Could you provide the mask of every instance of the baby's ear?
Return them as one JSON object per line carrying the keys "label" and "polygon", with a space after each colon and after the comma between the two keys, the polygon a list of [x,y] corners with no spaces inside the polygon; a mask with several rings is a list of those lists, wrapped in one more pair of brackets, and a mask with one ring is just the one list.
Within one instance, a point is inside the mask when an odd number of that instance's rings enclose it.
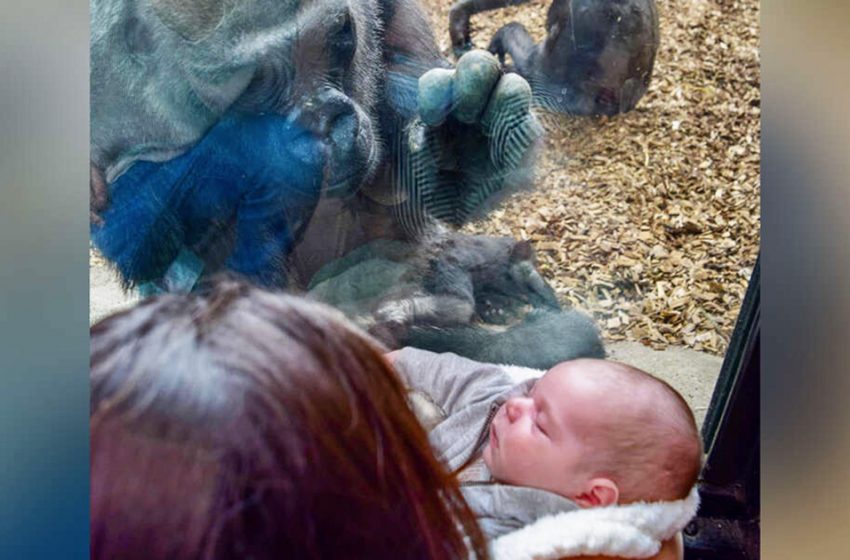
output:
{"label": "baby's ear", "polygon": [[619,490],[617,484],[611,480],[606,478],[595,478],[587,482],[587,491],[573,498],[573,499],[581,508],[602,507],[618,504]]}

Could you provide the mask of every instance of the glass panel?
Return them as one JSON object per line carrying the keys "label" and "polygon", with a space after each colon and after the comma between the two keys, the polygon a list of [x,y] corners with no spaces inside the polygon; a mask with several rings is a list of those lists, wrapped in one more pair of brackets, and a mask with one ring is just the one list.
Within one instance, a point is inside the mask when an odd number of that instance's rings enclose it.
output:
{"label": "glass panel", "polygon": [[[556,2],[530,0],[470,17],[470,39],[475,46],[503,48],[509,43],[507,62],[529,79],[535,92],[535,104],[547,133],[533,192],[515,195],[489,217],[464,229],[531,240],[536,250],[538,268],[563,303],[592,315],[601,329],[610,356],[635,364],[670,381],[687,398],[700,422],[705,414],[759,250],[759,140],[760,136],[759,5],[754,1],[692,2]],[[582,109],[562,105],[596,85],[618,83],[622,91],[635,75],[648,79],[646,93],[620,105],[625,112],[615,115],[575,116]],[[447,24],[467,21],[463,10],[450,10],[451,2],[427,2],[442,51],[449,54],[464,26]],[[592,113],[611,113],[611,105],[597,104]],[[558,42],[564,29],[570,29],[569,45]],[[586,39],[603,30],[613,31],[606,38]],[[465,5],[483,7],[497,2],[474,2]],[[616,10],[628,10],[629,17],[621,18]],[[605,102],[604,90],[594,100]],[[651,22],[657,16],[657,37]],[[523,27],[531,40],[523,42]]]}
{"label": "glass panel", "polygon": [[122,0],[92,3],[92,319],[155,292],[194,290],[213,274],[227,270],[269,287],[305,293],[339,308],[390,347],[409,345],[542,369],[577,356],[609,355],[667,378],[703,418],[759,249],[759,9],[757,0],[553,0],[451,1],[446,0],[297,2],[266,0],[249,3],[152,0],[148,11]]}

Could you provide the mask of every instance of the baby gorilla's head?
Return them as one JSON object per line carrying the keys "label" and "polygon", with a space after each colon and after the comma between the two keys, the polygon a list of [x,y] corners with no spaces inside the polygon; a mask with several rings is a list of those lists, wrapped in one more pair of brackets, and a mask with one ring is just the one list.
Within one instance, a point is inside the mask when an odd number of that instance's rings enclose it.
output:
{"label": "baby gorilla's head", "polygon": [[686,497],[697,478],[701,461],[701,442],[692,412],[682,397],[666,383],[636,368],[612,361],[583,359],[560,363],[538,380],[528,395],[510,399],[499,409],[491,425],[490,441],[484,451],[484,460],[495,478],[507,483],[545,489],[568,497],[584,508],[639,501],[675,500]]}

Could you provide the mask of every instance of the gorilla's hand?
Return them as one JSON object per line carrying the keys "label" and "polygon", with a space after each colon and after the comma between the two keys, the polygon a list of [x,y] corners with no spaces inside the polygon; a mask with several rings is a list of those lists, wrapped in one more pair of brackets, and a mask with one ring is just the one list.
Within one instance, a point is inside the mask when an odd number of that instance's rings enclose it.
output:
{"label": "gorilla's hand", "polygon": [[495,193],[530,182],[533,174],[534,149],[542,135],[542,128],[530,109],[532,94],[529,84],[517,74],[502,74],[497,58],[485,51],[475,50],[462,56],[455,69],[432,69],[419,78],[419,117],[410,128],[409,148],[418,169],[431,168],[433,173],[420,176],[420,200],[436,217],[460,224],[472,217]]}

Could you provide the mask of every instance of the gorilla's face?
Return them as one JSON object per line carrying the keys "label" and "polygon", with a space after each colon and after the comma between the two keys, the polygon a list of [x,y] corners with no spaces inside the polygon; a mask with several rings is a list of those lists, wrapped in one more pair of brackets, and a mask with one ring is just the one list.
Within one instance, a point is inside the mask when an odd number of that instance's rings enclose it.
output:
{"label": "gorilla's face", "polygon": [[382,72],[382,63],[375,23],[377,16],[374,2],[343,0],[308,0],[301,3],[292,21],[292,40],[275,56],[269,57],[259,66],[251,83],[237,104],[239,108],[260,112],[273,110],[283,113],[312,133],[323,146],[327,153],[326,194],[337,195],[353,192],[374,174],[381,157],[375,106],[378,96],[379,78]]}
{"label": "gorilla's face", "polygon": [[581,1],[581,9],[576,13],[573,21],[576,43],[566,57],[579,73],[574,79],[585,98],[593,103],[593,113],[612,115],[633,109],[648,87],[658,43],[657,30],[657,19],[653,0],[624,0],[605,2]]}
{"label": "gorilla's face", "polygon": [[254,0],[246,3],[233,0],[92,0],[92,162],[106,172],[110,181],[135,160],[163,161],[190,148],[227,111],[243,111],[254,114],[275,113],[285,115],[313,135],[326,152],[326,188],[337,192],[354,190],[376,170],[380,155],[375,109],[382,66],[376,22],[379,16],[375,0]]}

